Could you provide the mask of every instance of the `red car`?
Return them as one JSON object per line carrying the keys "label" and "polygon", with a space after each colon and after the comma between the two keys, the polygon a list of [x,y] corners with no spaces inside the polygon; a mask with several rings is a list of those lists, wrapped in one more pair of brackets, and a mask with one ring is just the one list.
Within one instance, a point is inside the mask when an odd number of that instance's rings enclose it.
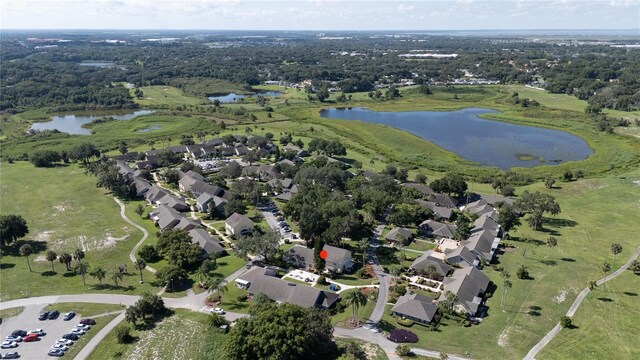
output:
{"label": "red car", "polygon": [[37,341],[39,338],[40,337],[36,334],[30,334],[24,337],[23,336],[23,341],[26,342],[30,342]]}

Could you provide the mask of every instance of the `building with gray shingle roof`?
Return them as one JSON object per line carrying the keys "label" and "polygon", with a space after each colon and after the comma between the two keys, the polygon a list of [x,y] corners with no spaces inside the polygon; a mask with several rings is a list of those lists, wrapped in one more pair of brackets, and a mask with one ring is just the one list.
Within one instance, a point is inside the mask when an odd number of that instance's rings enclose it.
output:
{"label": "building with gray shingle roof", "polygon": [[459,267],[478,266],[480,261],[477,255],[472,253],[468,248],[463,246],[460,246],[455,249],[445,249],[445,259],[448,264]]}
{"label": "building with gray shingle roof", "polygon": [[424,324],[429,324],[433,319],[439,309],[438,305],[433,304],[434,299],[429,297],[410,292],[398,298],[397,303],[391,308],[392,315],[399,316],[410,319],[410,320]]}
{"label": "building with gray shingle roof", "polygon": [[192,243],[198,244],[203,251],[203,257],[205,257],[212,253],[221,254],[225,252],[225,250],[222,246],[217,238],[212,236],[205,230],[201,228],[196,228],[189,231],[191,238]]}
{"label": "building with gray shingle roof", "polygon": [[397,243],[398,241],[403,242],[407,239],[412,239],[413,235],[410,230],[407,229],[403,227],[396,227],[391,230],[387,234],[385,237],[386,240],[392,243]]}
{"label": "building with gray shingle roof", "polygon": [[453,209],[448,207],[444,207],[436,205],[436,203],[432,201],[428,201],[417,199],[415,202],[424,208],[429,209],[434,215],[435,219],[441,219],[450,220],[453,214]]}
{"label": "building with gray shingle roof", "polygon": [[468,267],[455,270],[451,277],[445,278],[443,282],[444,288],[438,300],[439,301],[446,301],[446,293],[451,292],[457,296],[457,300],[454,309],[459,312],[463,312],[472,316],[476,314],[483,301],[484,293],[489,285],[490,279],[478,269],[474,267]]}
{"label": "building with gray shingle roof", "polygon": [[416,258],[410,267],[412,269],[418,273],[420,273],[426,269],[431,265],[433,265],[440,276],[438,280],[442,279],[450,273],[452,269],[452,267],[446,264],[440,259],[432,256],[433,254],[433,250],[429,250],[422,254],[420,257]]}
{"label": "building with gray shingle roof", "polygon": [[475,232],[470,235],[468,239],[463,241],[462,245],[467,248],[473,253],[474,253],[488,261],[491,261],[500,241],[500,238],[496,237],[491,231],[487,230],[481,230]]}
{"label": "building with gray shingle roof", "polygon": [[253,231],[254,227],[254,222],[246,216],[238,213],[234,213],[225,220],[225,224],[226,232],[230,235],[238,236],[249,232]]}
{"label": "building with gray shingle roof", "polygon": [[426,220],[420,224],[418,228],[420,232],[430,237],[441,238],[446,238],[453,239],[457,229],[457,225],[443,223],[432,220]]}
{"label": "building with gray shingle roof", "polygon": [[[325,269],[338,272],[349,271],[353,266],[351,259],[351,251],[349,250],[336,247],[324,244],[323,250],[327,251],[327,256],[325,260]],[[314,249],[310,249],[304,246],[296,245],[283,254],[283,260],[300,269],[310,269],[314,268]]]}

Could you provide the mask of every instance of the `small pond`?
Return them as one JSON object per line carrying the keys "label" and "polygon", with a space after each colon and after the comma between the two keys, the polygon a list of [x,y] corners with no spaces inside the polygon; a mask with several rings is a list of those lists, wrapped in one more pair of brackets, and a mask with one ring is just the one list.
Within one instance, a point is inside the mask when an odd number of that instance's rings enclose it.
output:
{"label": "small pond", "polygon": [[53,130],[55,129],[61,132],[64,132],[75,135],[91,135],[91,129],[83,128],[82,126],[98,119],[103,119],[112,118],[116,120],[130,120],[136,117],[153,113],[155,110],[139,110],[131,113],[127,113],[114,115],[73,115],[73,114],[57,116],[53,116],[51,120],[47,122],[38,122],[33,124],[31,128],[33,130]]}
{"label": "small pond", "polygon": [[594,153],[584,139],[562,131],[513,124],[481,118],[478,115],[496,113],[492,110],[476,108],[468,108],[457,111],[442,112],[424,111],[398,112],[378,112],[362,108],[343,109],[337,108],[321,110],[320,115],[325,118],[333,118],[347,120],[359,120],[370,123],[388,125],[411,133],[469,160],[483,164],[498,167],[505,170],[514,167],[531,167],[543,164],[553,165],[568,161],[582,160]]}
{"label": "small pond", "polygon": [[80,66],[97,67],[101,68],[105,68],[113,66],[113,63],[111,62],[100,62],[96,61],[94,62],[83,62],[79,63]]}
{"label": "small pond", "polygon": [[161,129],[161,126],[159,125],[151,125],[151,126],[137,130],[135,131],[137,132],[144,133],[152,131]]}
{"label": "small pond", "polygon": [[222,103],[233,103],[239,100],[247,97],[252,98],[259,96],[271,97],[275,97],[283,94],[282,92],[276,91],[260,91],[253,94],[247,94],[249,95],[242,94],[230,93],[226,95],[220,96],[212,96],[208,98],[211,101],[219,100]]}

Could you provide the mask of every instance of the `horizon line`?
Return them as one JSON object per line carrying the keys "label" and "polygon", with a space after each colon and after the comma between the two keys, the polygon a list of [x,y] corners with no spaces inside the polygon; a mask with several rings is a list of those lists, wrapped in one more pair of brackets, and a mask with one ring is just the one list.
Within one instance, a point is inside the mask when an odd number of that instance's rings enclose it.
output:
{"label": "horizon line", "polygon": [[196,29],[182,28],[90,28],[0,28],[0,31],[51,31],[62,30],[67,31],[71,30],[86,31],[137,31],[141,30],[164,31],[302,31],[342,32],[343,31],[361,32],[382,31],[478,31],[482,32],[491,31],[582,31],[615,31],[626,30],[630,31],[634,30],[638,31],[638,35],[640,35],[640,28],[524,28],[520,29],[514,28],[474,29],[227,29],[205,28]]}

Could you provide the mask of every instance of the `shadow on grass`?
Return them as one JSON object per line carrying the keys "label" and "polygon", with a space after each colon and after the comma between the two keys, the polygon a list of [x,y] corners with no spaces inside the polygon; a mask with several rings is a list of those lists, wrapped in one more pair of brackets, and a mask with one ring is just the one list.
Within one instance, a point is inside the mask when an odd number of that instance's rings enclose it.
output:
{"label": "shadow on grass", "polygon": [[541,316],[541,312],[539,312],[543,309],[539,306],[529,306],[529,311],[526,313],[530,315],[530,316],[534,316],[536,317]]}
{"label": "shadow on grass", "polygon": [[249,308],[250,305],[246,302],[242,302],[235,300],[231,300],[233,301],[223,302],[223,305],[227,307],[230,310],[240,310]]}
{"label": "shadow on grass", "polygon": [[63,275],[63,277],[75,277],[77,274],[73,272],[65,272]]}
{"label": "shadow on grass", "polygon": [[597,299],[603,302],[614,302],[614,300],[610,298],[605,297],[601,297]]}
{"label": "shadow on grass", "polygon": [[574,227],[579,224],[575,221],[567,219],[551,218],[545,218],[544,220],[545,224],[554,227],[560,227],[558,228],[565,227]]}
{"label": "shadow on grass", "polygon": [[94,289],[99,290],[115,290],[132,291],[136,288],[135,287],[131,285],[124,286],[122,285],[118,285],[118,286],[110,284],[103,284],[101,285],[97,285],[93,287]]}
{"label": "shadow on grass", "polygon": [[627,296],[631,296],[635,297],[639,295],[638,294],[634,292],[624,292],[623,294]]}
{"label": "shadow on grass", "polygon": [[541,263],[548,266],[555,266],[557,265],[557,261],[553,260],[540,260]]}
{"label": "shadow on grass", "polygon": [[16,266],[14,263],[0,263],[0,270],[4,269],[8,269],[13,268]]}
{"label": "shadow on grass", "polygon": [[53,271],[46,271],[41,273],[41,276],[53,276],[57,274],[57,272]]}
{"label": "shadow on grass", "polygon": [[21,246],[26,245],[30,245],[32,249],[32,254],[36,255],[41,252],[46,250],[47,248],[46,242],[40,241],[22,239],[15,242],[10,246],[3,246],[2,250],[4,255],[7,255],[16,257],[21,256],[19,250]]}
{"label": "shadow on grass", "polygon": [[562,261],[569,262],[576,262],[576,260],[572,258],[561,258]]}

